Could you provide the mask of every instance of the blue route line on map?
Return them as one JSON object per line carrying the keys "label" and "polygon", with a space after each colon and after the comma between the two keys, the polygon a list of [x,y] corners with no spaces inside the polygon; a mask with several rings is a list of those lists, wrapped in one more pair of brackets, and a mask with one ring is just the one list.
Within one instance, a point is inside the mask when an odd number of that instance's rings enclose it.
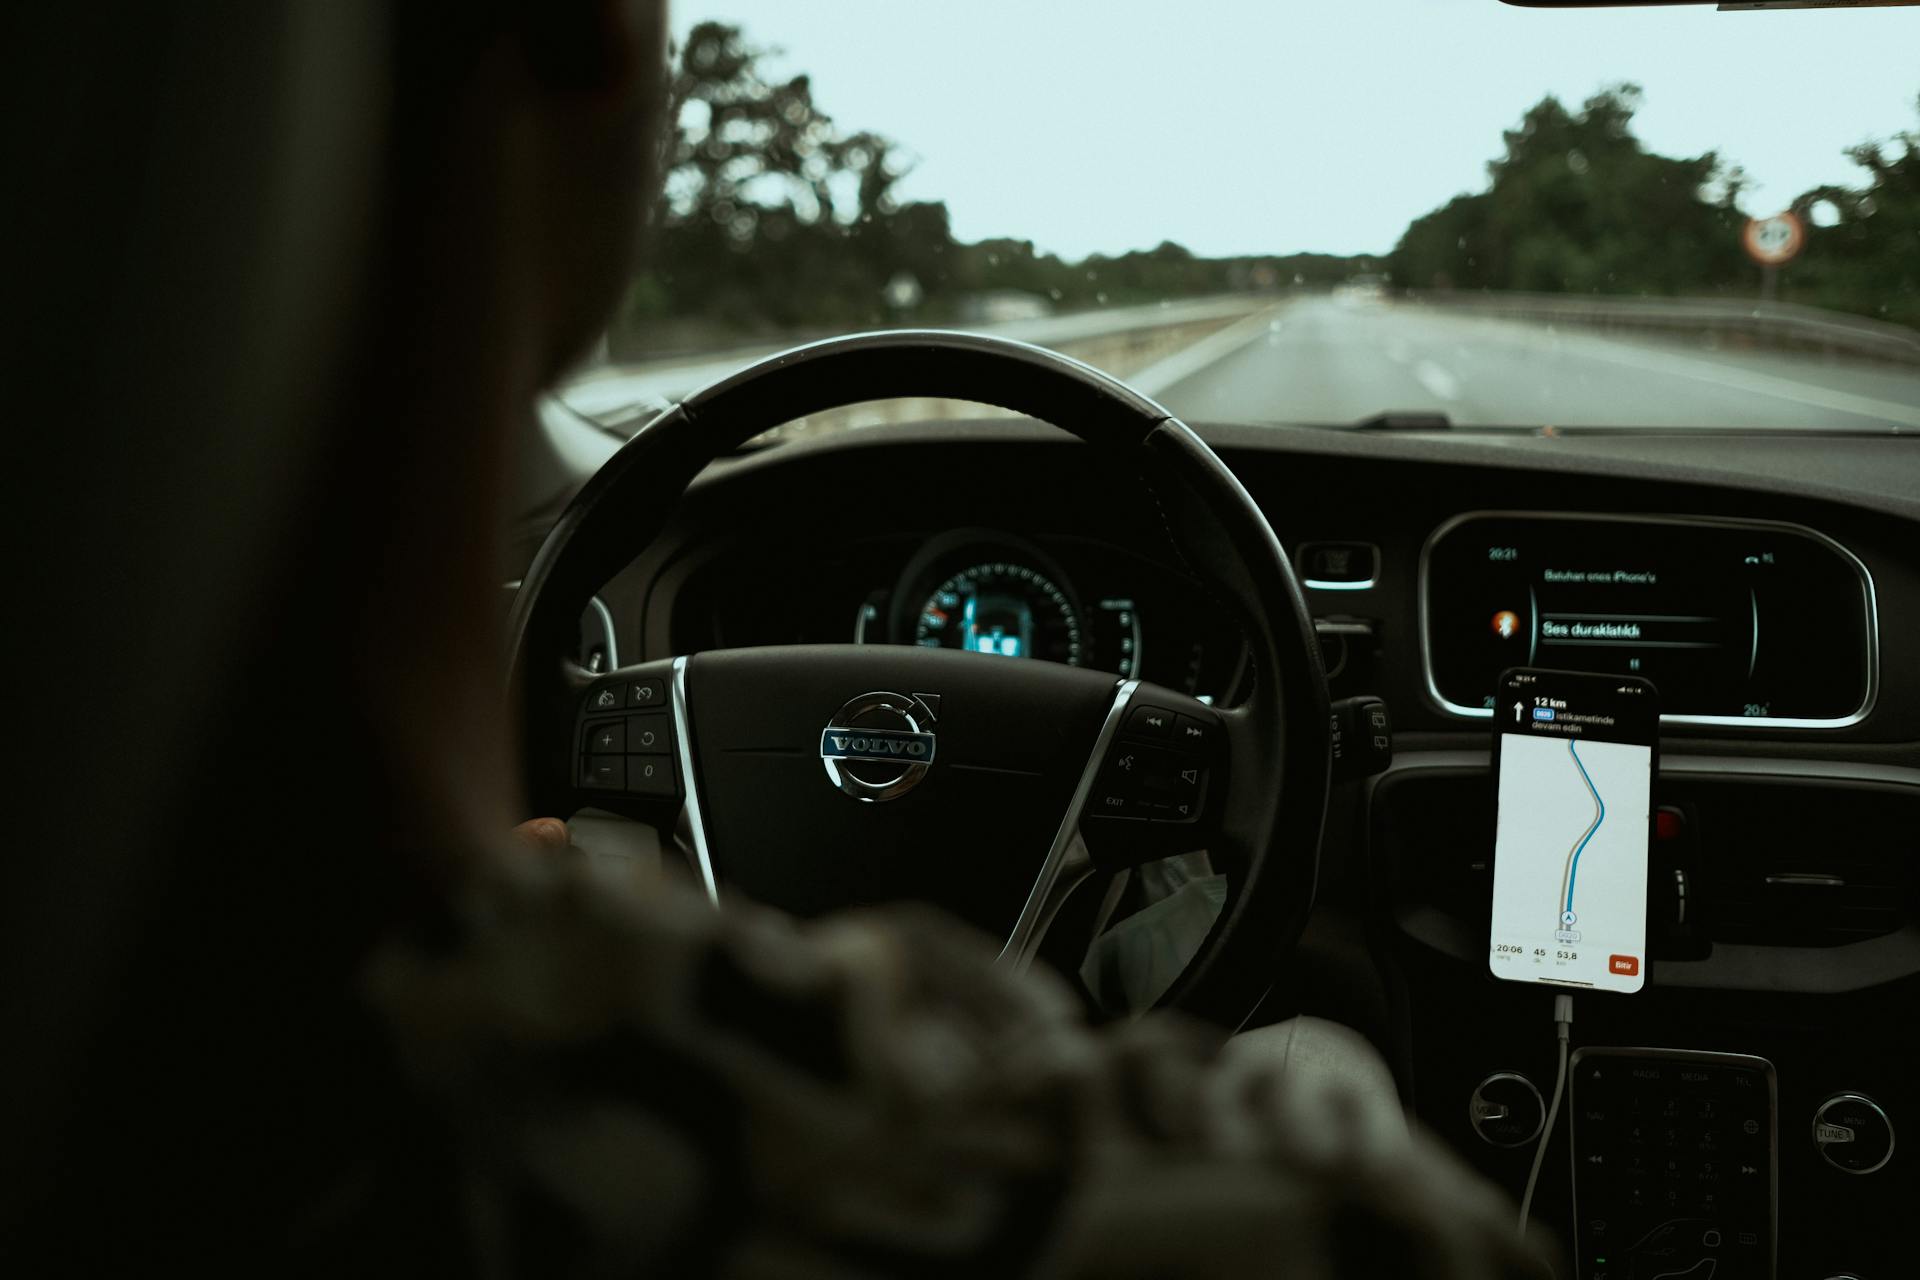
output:
{"label": "blue route line on map", "polygon": [[1568,750],[1598,808],[1598,813],[1592,825],[1581,839],[1574,852],[1568,879],[1568,891],[1565,910],[1571,913],[1579,858],[1584,849],[1605,819],[1605,802],[1599,794],[1578,755],[1574,739],[1568,738]]}

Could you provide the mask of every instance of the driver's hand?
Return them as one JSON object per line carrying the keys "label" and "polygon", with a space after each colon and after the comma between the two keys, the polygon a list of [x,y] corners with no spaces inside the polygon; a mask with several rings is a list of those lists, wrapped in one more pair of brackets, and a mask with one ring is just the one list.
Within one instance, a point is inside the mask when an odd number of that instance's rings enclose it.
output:
{"label": "driver's hand", "polygon": [[553,818],[536,818],[522,823],[513,828],[511,833],[515,839],[536,852],[549,853],[565,852],[570,844],[568,829],[563,821]]}

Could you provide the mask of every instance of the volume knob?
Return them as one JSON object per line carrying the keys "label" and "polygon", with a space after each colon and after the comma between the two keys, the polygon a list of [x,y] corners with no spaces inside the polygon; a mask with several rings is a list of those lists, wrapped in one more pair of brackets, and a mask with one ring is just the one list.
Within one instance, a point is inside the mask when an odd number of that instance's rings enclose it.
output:
{"label": "volume knob", "polygon": [[1885,1113],[1870,1097],[1856,1093],[1840,1093],[1830,1097],[1817,1109],[1813,1124],[1814,1142],[1823,1159],[1834,1168],[1853,1174],[1870,1174],[1885,1166],[1891,1158],[1894,1145],[1894,1131]]}

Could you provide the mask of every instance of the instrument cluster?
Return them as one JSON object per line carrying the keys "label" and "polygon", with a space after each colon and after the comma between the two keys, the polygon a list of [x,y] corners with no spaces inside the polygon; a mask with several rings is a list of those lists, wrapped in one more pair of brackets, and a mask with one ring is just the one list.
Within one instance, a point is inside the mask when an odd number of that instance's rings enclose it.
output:
{"label": "instrument cluster", "polygon": [[1229,696],[1243,661],[1243,640],[1214,603],[1190,579],[1132,551],[1091,539],[1024,535],[997,529],[952,529],[929,535],[882,536],[822,558],[758,547],[749,555],[723,551],[687,573],[673,593],[672,651],[758,644],[827,643],[898,644],[962,650],[1011,659],[1052,661],[1147,680],[1209,700]]}

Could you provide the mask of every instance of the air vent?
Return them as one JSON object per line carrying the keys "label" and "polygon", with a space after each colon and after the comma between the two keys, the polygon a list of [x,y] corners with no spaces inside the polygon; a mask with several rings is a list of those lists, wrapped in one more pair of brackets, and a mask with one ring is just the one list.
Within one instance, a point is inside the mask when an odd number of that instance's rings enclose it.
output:
{"label": "air vent", "polygon": [[1374,845],[1386,861],[1395,900],[1402,905],[1430,907],[1468,925],[1483,940],[1490,923],[1492,882],[1491,861],[1494,831],[1491,787],[1486,770],[1461,770],[1395,777],[1376,794]]}
{"label": "air vent", "polygon": [[1724,870],[1717,880],[1712,936],[1719,941],[1797,946],[1836,946],[1893,933],[1913,918],[1914,883],[1910,868],[1894,858],[1849,858],[1826,852],[1816,857],[1804,857],[1777,869],[1738,867]]}
{"label": "air vent", "polygon": [[1826,948],[1892,934],[1915,919],[1920,877],[1920,799],[1906,789],[1780,781],[1769,784],[1714,785],[1699,800],[1711,900],[1708,933],[1718,942]]}

